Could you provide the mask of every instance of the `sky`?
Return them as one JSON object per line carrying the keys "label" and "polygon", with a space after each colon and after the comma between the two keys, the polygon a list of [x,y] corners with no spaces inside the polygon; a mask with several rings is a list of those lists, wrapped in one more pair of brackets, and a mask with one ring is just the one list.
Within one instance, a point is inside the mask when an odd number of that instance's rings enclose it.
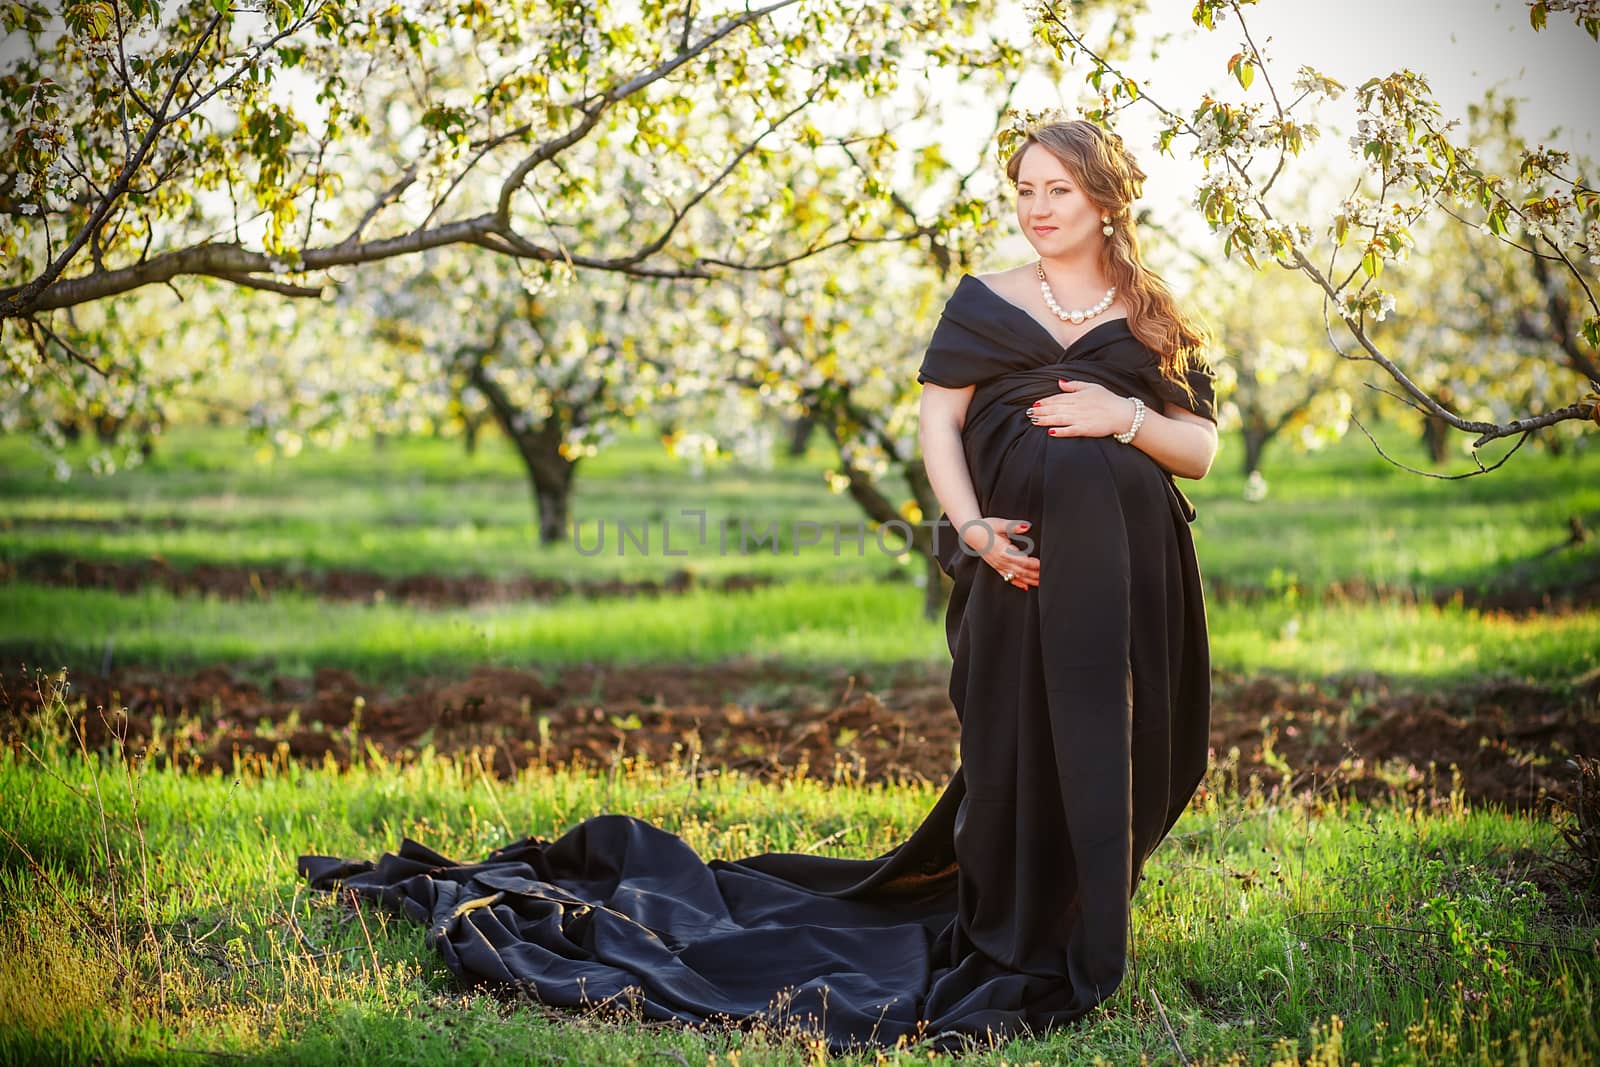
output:
{"label": "sky", "polygon": [[[1523,100],[1521,132],[1535,143],[1546,139],[1554,127],[1564,132],[1548,142],[1600,160],[1600,49],[1565,13],[1552,12],[1545,31],[1532,31],[1525,0],[1264,0],[1244,8],[1255,40],[1265,50],[1280,89],[1285,91],[1300,64],[1309,64],[1350,86],[1405,66],[1428,76],[1448,116],[1464,115],[1465,107],[1492,87]],[[1191,24],[1192,0],[1148,0],[1149,13],[1137,24],[1140,47],[1125,69],[1151,96],[1178,110],[1191,109],[1205,91],[1226,99],[1266,100],[1265,82],[1259,76],[1247,94],[1226,74],[1225,63],[1241,42],[1238,21],[1230,17],[1209,34]],[[1151,144],[1157,127],[1153,110],[1136,105],[1120,115],[1117,125],[1149,176],[1142,205],[1183,239],[1212,240],[1190,202],[1202,172],[1194,161],[1159,156]],[[1339,127],[1353,109],[1349,94],[1316,117],[1324,129],[1323,144],[1291,167],[1290,180],[1310,183],[1316,204],[1335,204],[1347,193],[1358,169],[1344,142],[1350,131]],[[977,153],[991,154],[992,103],[965,99],[952,79],[945,93],[949,101],[926,134],[943,141],[953,164],[964,170]],[[1024,78],[1014,102],[1020,109],[1070,108],[1078,101],[1087,67],[1081,63],[1061,84],[1041,77]],[[1017,235],[998,246],[997,256],[1012,263],[1031,252]],[[1028,41],[1022,0],[1013,0],[1009,26],[1013,39]],[[1161,41],[1158,61],[1140,55],[1143,43]],[[20,43],[15,37],[0,47],[0,58]],[[991,160],[987,175],[998,183],[998,168]]]}
{"label": "sky", "polygon": [[[1427,77],[1448,118],[1460,116],[1490,88],[1521,100],[1520,131],[1525,138],[1600,159],[1600,48],[1564,13],[1552,12],[1546,30],[1534,32],[1521,0],[1263,0],[1244,9],[1251,35],[1266,54],[1281,95],[1301,64],[1309,65],[1353,88],[1368,78],[1407,67]],[[1179,112],[1192,108],[1205,92],[1230,100],[1267,101],[1262,77],[1245,93],[1226,71],[1226,63],[1244,38],[1232,16],[1209,33],[1191,23],[1192,0],[1149,0],[1150,12],[1137,25],[1140,42],[1162,41],[1156,63],[1138,54],[1124,68],[1151,96]],[[1212,239],[1189,201],[1202,172],[1194,161],[1159,156],[1152,144],[1158,126],[1152,109],[1136,105],[1118,117],[1117,127],[1148,177],[1143,204],[1185,238]],[[1320,148],[1294,165],[1295,179],[1307,182],[1315,204],[1335,203],[1346,194],[1359,169],[1345,144],[1354,97],[1349,93],[1316,116],[1324,132]],[[1072,108],[1088,68],[1081,62],[1063,85],[1038,78],[1025,79],[1014,102],[1020,109]],[[975,118],[949,125],[953,156],[970,159],[972,136],[985,122]],[[997,257],[1011,263],[1030,254],[1020,236],[999,245]]]}

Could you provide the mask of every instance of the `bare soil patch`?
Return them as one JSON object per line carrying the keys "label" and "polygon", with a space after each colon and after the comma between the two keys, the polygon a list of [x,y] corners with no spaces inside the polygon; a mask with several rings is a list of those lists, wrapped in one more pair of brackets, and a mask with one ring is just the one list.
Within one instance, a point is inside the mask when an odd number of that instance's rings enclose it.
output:
{"label": "bare soil patch", "polygon": [[660,579],[570,579],[526,575],[503,580],[480,575],[418,574],[398,577],[351,569],[300,571],[277,567],[205,563],[181,569],[158,557],[127,561],[82,559],[56,553],[41,553],[0,562],[0,581],[21,580],[56,587],[109,589],[125,594],[154,586],[179,595],[211,595],[230,600],[264,599],[284,591],[332,600],[368,602],[391,601],[420,607],[439,607],[486,602],[551,599],[577,594],[589,597],[622,597],[682,593],[697,588],[727,591],[753,589],[773,583],[769,575],[735,574],[710,579],[681,568]]}
{"label": "bare soil patch", "polygon": [[[480,753],[502,775],[532,765],[608,768],[630,757],[700,769],[732,768],[756,775],[944,780],[956,764],[959,733],[943,668],[916,666],[851,672],[746,663],[703,666],[587,666],[554,671],[482,669],[465,678],[422,678],[394,692],[337,669],[319,669],[312,678],[279,677],[262,686],[222,666],[177,675],[124,667],[105,677],[82,674],[71,679],[75,716],[90,745],[106,746],[120,733],[133,753],[226,771],[250,762],[348,762],[377,754],[396,762],[414,759],[426,746],[448,754]],[[1337,789],[1342,795],[1447,795],[1455,766],[1466,799],[1530,811],[1571,776],[1565,762],[1573,753],[1600,754],[1600,671],[1567,692],[1516,683],[1496,683],[1436,692],[1398,691],[1379,678],[1315,683],[1268,677],[1215,677],[1213,765],[1247,789],[1253,777],[1263,790]],[[0,730],[11,744],[26,734],[40,704],[33,676],[11,672],[0,695]]]}
{"label": "bare soil patch", "polygon": [[[1431,604],[1442,607],[1454,604],[1483,613],[1499,613],[1517,616],[1569,614],[1594,610],[1600,605],[1600,553],[1585,561],[1576,580],[1556,588],[1513,576],[1499,578],[1487,586],[1441,585],[1426,589],[1356,578],[1329,582],[1311,591],[1321,604]],[[1206,578],[1207,598],[1220,603],[1248,603],[1279,600],[1285,594],[1280,590],[1249,584]]]}
{"label": "bare soil patch", "polygon": [[[161,588],[178,595],[209,595],[232,600],[264,599],[283,591],[338,601],[393,602],[419,607],[436,608],[486,602],[546,600],[567,596],[619,597],[684,593],[697,588],[712,590],[749,590],[774,584],[776,577],[744,572],[710,579],[681,568],[660,579],[572,579],[526,575],[501,580],[480,574],[449,575],[433,573],[395,576],[354,569],[301,570],[275,566],[206,563],[181,568],[160,557],[126,560],[82,559],[63,553],[42,552],[0,561],[0,581],[21,580],[54,587],[107,589],[127,594],[145,588]],[[1327,603],[1458,604],[1468,609],[1521,616],[1589,611],[1600,607],[1600,551],[1580,565],[1575,579],[1557,587],[1548,586],[1520,567],[1482,586],[1446,585],[1423,589],[1356,578],[1332,582],[1301,593]],[[1219,603],[1281,600],[1283,590],[1207,577],[1207,598]]]}

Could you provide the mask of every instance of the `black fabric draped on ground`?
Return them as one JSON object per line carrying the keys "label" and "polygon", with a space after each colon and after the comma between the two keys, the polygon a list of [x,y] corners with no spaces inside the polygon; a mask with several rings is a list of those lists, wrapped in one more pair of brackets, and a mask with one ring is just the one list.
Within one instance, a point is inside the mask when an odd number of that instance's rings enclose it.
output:
{"label": "black fabric draped on ground", "polygon": [[1166,472],[1142,451],[1109,438],[1051,437],[1025,415],[1033,400],[1058,394],[1057,378],[1092,381],[1160,408],[1168,400],[1215,419],[1211,379],[1202,366],[1189,375],[1193,398],[1165,380],[1124,319],[1104,321],[1064,348],[1039,321],[968,275],[947,303],[917,379],[953,388],[975,385],[961,437],[982,513],[1028,519],[1041,567],[1037,589],[1016,589],[961,546],[945,515],[939,516],[941,563],[955,581],[946,621],[953,662],[949,692],[961,721],[961,764],[924,822],[899,846],[881,857],[857,860],[779,853],[706,863],[676,836],[630,816],[598,815],[550,842],[532,837],[463,865],[410,841],[375,863],[302,856],[299,869],[318,888],[348,887],[427,924],[427,940],[463,978],[513,986],[552,1006],[632,1006],[651,1019],[762,1022],[821,1034],[833,1048],[925,1040],[933,1047],[1044,1030],[1080,1017],[1119,988],[1127,968],[1131,901],[1146,859],[1186,807],[1207,766],[1210,688],[1204,604],[1190,530],[1194,512]]}

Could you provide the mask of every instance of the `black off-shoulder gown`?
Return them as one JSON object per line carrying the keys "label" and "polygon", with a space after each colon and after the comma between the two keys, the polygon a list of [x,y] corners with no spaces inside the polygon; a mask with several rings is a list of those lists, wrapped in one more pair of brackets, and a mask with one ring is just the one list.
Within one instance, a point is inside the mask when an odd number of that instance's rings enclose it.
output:
{"label": "black off-shoulder gown", "polygon": [[1171,400],[1215,420],[1212,378],[1203,364],[1189,375],[1193,398],[1166,381],[1123,319],[1104,321],[1064,348],[1041,323],[972,276],[965,276],[945,306],[917,379],[949,387],[975,386],[961,437],[982,513],[1029,519],[1041,567],[1038,589],[1017,590],[963,547],[943,514],[939,523],[941,564],[955,581],[945,624],[953,663],[948,691],[961,722],[961,765],[922,824],[900,846],[877,858],[851,860],[781,852],[706,863],[676,836],[629,815],[597,815],[551,841],[529,836],[474,863],[457,863],[411,840],[374,863],[304,855],[299,870],[318,888],[348,887],[427,924],[426,940],[463,979],[513,987],[548,1005],[631,1005],[647,1018],[792,1025],[823,1036],[834,1050],[925,1039],[933,1047],[1039,1031],[1077,1019],[1113,993],[1126,975],[1131,901],[1146,859],[1185,809],[1207,766],[1210,688],[1205,608],[1189,524],[1196,513],[1165,471],[1142,451],[1109,438],[1053,437],[1026,418],[1032,401],[1059,393],[1058,378],[1093,381],[1159,408]]}

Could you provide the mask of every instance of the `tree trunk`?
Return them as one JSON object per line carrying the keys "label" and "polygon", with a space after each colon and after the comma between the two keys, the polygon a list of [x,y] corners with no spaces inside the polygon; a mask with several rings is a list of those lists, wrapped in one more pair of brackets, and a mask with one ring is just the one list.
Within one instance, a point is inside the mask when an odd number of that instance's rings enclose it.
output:
{"label": "tree trunk", "polygon": [[462,420],[465,451],[470,456],[476,456],[478,448],[480,432],[486,417],[482,415],[473,416],[469,415],[463,415]]}
{"label": "tree trunk", "polygon": [[[1422,421],[1420,438],[1432,463],[1436,465],[1444,463],[1449,457],[1449,443],[1454,430],[1445,420],[1433,415],[1425,415]],[[1441,406],[1453,410],[1454,399],[1448,387],[1440,387],[1434,396]]]}
{"label": "tree trunk", "polygon": [[790,438],[788,446],[788,455],[792,458],[802,458],[807,450],[809,441],[816,427],[816,420],[814,414],[806,413],[792,421],[790,429]]}
{"label": "tree trunk", "polygon": [[1244,449],[1242,472],[1247,478],[1260,470],[1262,456],[1266,446],[1270,439],[1270,434],[1262,427],[1252,422],[1246,422],[1242,429]]}
{"label": "tree trunk", "polygon": [[931,552],[923,554],[924,566],[927,580],[924,592],[923,615],[928,622],[940,620],[948,601],[952,581],[944,572],[936,558]]}
{"label": "tree trunk", "polygon": [[1421,439],[1430,460],[1435,466],[1444,462],[1448,459],[1448,442],[1452,429],[1445,420],[1429,414],[1422,419]]}
{"label": "tree trunk", "polygon": [[576,464],[560,454],[561,425],[555,417],[533,431],[519,431],[502,421],[500,427],[512,440],[524,464],[532,494],[541,545],[554,545],[564,539],[567,531],[570,496]]}
{"label": "tree trunk", "polygon": [[539,526],[541,544],[547,546],[557,544],[565,538],[568,524],[571,478],[571,468],[569,464],[566,478],[558,483],[544,480],[530,467],[530,476]]}
{"label": "tree trunk", "polygon": [[472,371],[473,382],[488,401],[497,425],[516,448],[529,479],[541,544],[547,546],[560,542],[566,535],[571,490],[576,464],[561,454],[561,445],[565,432],[565,424],[559,409],[543,422],[533,427],[519,427],[519,410],[500,386],[489,377],[480,363]]}
{"label": "tree trunk", "polygon": [[[842,471],[848,479],[847,492],[868,518],[881,524],[905,520],[868,473],[844,459],[843,432],[838,420],[826,409],[812,413],[816,423],[827,430],[839,452]],[[927,581],[924,591],[923,614],[930,622],[939,618],[947,601],[951,582],[940,567],[934,548],[932,529],[926,524],[910,524],[909,551],[923,560]],[[926,516],[939,514],[938,500],[929,483],[920,456],[912,455],[910,459],[899,464],[920,510]]]}

